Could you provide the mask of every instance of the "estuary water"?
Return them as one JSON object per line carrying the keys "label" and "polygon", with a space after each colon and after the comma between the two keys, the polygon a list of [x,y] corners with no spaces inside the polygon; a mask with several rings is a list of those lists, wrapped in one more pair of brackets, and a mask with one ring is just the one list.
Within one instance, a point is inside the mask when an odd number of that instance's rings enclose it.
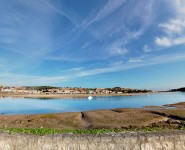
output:
{"label": "estuary water", "polygon": [[141,95],[133,96],[121,96],[99,97],[93,97],[92,101],[87,99],[89,98],[73,98],[51,99],[42,99],[20,98],[9,98],[11,97],[4,98],[0,98],[0,114],[35,114],[52,113],[71,112],[75,112],[93,110],[103,109],[122,108],[140,108],[144,106],[160,106],[166,104],[170,104],[180,102],[185,102],[185,93],[177,92],[174,92],[170,93],[157,93]]}

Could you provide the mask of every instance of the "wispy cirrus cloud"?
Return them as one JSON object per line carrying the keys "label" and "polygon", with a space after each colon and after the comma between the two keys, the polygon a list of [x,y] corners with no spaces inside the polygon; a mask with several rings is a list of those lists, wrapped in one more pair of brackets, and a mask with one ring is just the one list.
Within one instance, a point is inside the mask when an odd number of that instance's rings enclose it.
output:
{"label": "wispy cirrus cloud", "polygon": [[122,6],[125,1],[126,0],[108,0],[108,1],[98,13],[94,16],[93,17],[93,18],[88,19],[84,21],[82,25],[84,29],[85,28],[86,28],[95,22],[99,21],[105,18],[115,11],[120,7]]}
{"label": "wispy cirrus cloud", "polygon": [[[61,39],[61,43],[57,50],[58,54],[56,55],[46,56],[47,59],[58,61],[65,61],[69,59],[69,61],[74,60],[81,59],[81,62],[86,62],[89,60],[95,60],[106,59],[110,57],[118,57],[123,58],[122,56],[128,54],[130,49],[126,46],[130,44],[142,36],[153,21],[155,15],[153,14],[154,1],[152,0],[147,1],[147,6],[145,1],[143,0],[139,2],[135,1],[136,2],[128,2],[124,0],[120,0],[112,1],[114,0],[109,0],[97,10],[92,11],[92,14],[88,15],[90,16],[84,19],[81,24],[77,25],[71,32],[69,36],[63,41]],[[79,39],[83,39],[84,34],[90,36],[90,41],[88,38],[84,40],[80,47],[74,47],[72,46],[80,44],[78,42]],[[134,22],[136,19],[138,23],[137,25],[138,27],[134,30],[130,27],[130,23]],[[127,11],[131,10],[129,9],[133,9],[133,13],[128,14]],[[76,53],[76,48],[79,50]],[[144,12],[141,15],[141,11]]]}
{"label": "wispy cirrus cloud", "polygon": [[[87,26],[89,27],[87,30],[95,39],[102,43],[101,46],[96,48],[97,49],[101,50],[103,55],[101,58],[106,58],[114,56],[114,57],[118,57],[123,58],[122,56],[128,54],[130,50],[127,47],[139,39],[145,32],[155,19],[155,17],[154,8],[155,4],[153,0],[148,0],[150,1],[139,1],[141,2],[133,1],[135,2],[127,1],[120,1],[120,3],[117,3],[117,7],[110,8],[111,13],[107,13],[108,9],[103,9],[99,12],[95,16],[91,21],[91,23]],[[112,1],[108,1],[108,3],[102,8],[108,8],[112,6],[109,4],[114,2]],[[106,15],[107,16],[101,17],[97,19],[97,16],[102,16],[100,15],[104,10]],[[137,19],[137,24],[134,30],[133,31],[132,24],[132,23],[136,21]],[[126,13],[130,10],[132,10],[132,13]],[[99,21],[94,21],[94,20],[98,20]],[[91,43],[91,45],[95,43]]]}
{"label": "wispy cirrus cloud", "polygon": [[[51,52],[56,49],[57,42],[53,40],[59,36],[54,34],[55,30],[53,23],[57,23],[56,16],[61,16],[61,18],[67,18],[74,27],[75,23],[70,16],[56,6],[55,2],[51,4],[49,0],[43,1],[44,0],[33,1],[29,1],[18,0],[15,2],[7,1],[3,3],[0,7],[1,11],[0,15],[1,19],[0,24],[1,27],[0,32],[0,43],[6,45],[6,49],[24,55],[24,57],[28,56],[30,57],[32,56],[36,58],[41,59],[45,55]],[[22,9],[17,9],[18,6]]]}
{"label": "wispy cirrus cloud", "polygon": [[123,56],[127,54],[128,52],[128,50],[124,48],[123,49],[114,47],[115,48],[111,49],[111,55],[116,55]]}
{"label": "wispy cirrus cloud", "polygon": [[[125,62],[121,62],[121,63],[101,68],[88,69],[84,68],[74,68],[67,71],[65,71],[65,75],[57,76],[38,76],[24,75],[8,73],[4,73],[0,74],[0,81],[2,84],[11,85],[42,85],[59,84],[86,77],[91,77],[97,75],[113,72],[123,71],[126,70],[143,67],[167,63],[177,62],[182,61],[185,59],[185,53],[179,53],[177,54],[166,54],[158,56],[156,56],[146,55],[139,58],[131,58],[129,61]],[[12,79],[14,80],[9,80]]]}
{"label": "wispy cirrus cloud", "polygon": [[184,2],[180,0],[169,1],[165,0],[158,1],[154,0],[130,0],[132,1],[124,0],[87,1],[83,0],[79,2],[75,1],[45,0],[40,0],[36,1],[30,0],[11,0],[3,2],[0,6],[0,54],[6,61],[0,60],[0,83],[7,84],[32,85],[53,84],[57,84],[87,77],[93,77],[101,74],[112,73],[145,66],[157,65],[163,63],[184,61],[184,54],[182,49],[169,50],[167,53],[161,49],[167,49],[171,47],[185,44],[185,27],[184,25],[185,21]]}
{"label": "wispy cirrus cloud", "polygon": [[29,1],[24,2],[26,1],[23,0],[18,0],[20,3],[26,6],[28,6],[28,8],[30,8],[34,10],[40,11],[48,14],[51,15],[51,13],[57,13],[65,17],[73,23],[76,24],[74,20],[72,19],[70,15],[69,15],[60,8],[57,8],[57,3],[51,3],[50,1],[46,0]]}
{"label": "wispy cirrus cloud", "polygon": [[[143,0],[139,2],[135,1],[124,1],[124,0],[119,3],[116,4],[120,7],[114,7],[117,9],[113,9],[113,10],[117,12],[112,13],[112,9],[113,8],[109,8],[111,13],[107,13],[108,9],[102,10],[96,15],[98,16],[103,12],[105,11],[108,17],[103,17],[104,20],[100,19],[97,19],[101,23],[97,24],[93,21],[91,24],[95,25],[90,28],[90,30],[92,35],[98,39],[115,36],[119,37],[121,35],[119,34],[124,35],[128,37],[128,38],[132,37],[136,38],[140,36],[152,22],[155,14],[153,13],[154,1],[152,0],[146,1],[148,2],[144,1]],[[105,8],[113,7],[115,5],[108,4],[111,3],[116,3],[117,2],[110,0],[107,5]],[[137,19],[137,23],[136,25],[137,27],[134,31],[132,27],[135,24],[131,24],[136,21]],[[131,10],[132,10],[132,13],[126,13]],[[96,17],[95,17],[91,20],[97,20]],[[143,12],[141,15],[141,11]]]}

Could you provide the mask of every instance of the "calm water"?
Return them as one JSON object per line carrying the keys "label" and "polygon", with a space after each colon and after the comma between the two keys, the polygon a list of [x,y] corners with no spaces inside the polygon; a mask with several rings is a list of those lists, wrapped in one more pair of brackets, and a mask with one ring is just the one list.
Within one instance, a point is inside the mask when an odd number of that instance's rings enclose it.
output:
{"label": "calm water", "polygon": [[174,103],[181,102],[185,101],[185,93],[176,92],[173,93],[169,93],[151,94],[135,96],[122,96],[116,97],[118,96],[108,97],[95,97],[90,101],[86,98],[54,99],[35,99],[25,98],[27,99],[21,98],[0,98],[0,114],[34,114],[49,113],[70,112],[82,111],[91,110],[101,109],[122,108],[140,108],[144,106],[150,106],[155,105],[159,106],[161,105]]}

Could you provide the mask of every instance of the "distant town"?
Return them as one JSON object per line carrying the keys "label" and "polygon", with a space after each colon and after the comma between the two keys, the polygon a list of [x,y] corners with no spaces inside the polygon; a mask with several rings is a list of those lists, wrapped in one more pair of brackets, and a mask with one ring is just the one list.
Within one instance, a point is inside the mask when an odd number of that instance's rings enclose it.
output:
{"label": "distant town", "polygon": [[3,93],[7,93],[24,94],[43,94],[41,93],[50,94],[116,94],[133,93],[143,93],[152,92],[151,90],[143,89],[145,90],[138,89],[124,88],[120,87],[108,88],[90,88],[72,87],[61,87],[43,86],[0,86],[0,92]]}

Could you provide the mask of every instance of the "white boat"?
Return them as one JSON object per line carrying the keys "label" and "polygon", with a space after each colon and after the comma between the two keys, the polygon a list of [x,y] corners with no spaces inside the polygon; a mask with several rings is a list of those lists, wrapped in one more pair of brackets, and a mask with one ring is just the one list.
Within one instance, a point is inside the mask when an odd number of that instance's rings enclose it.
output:
{"label": "white boat", "polygon": [[88,100],[92,100],[94,98],[92,96],[88,96]]}

